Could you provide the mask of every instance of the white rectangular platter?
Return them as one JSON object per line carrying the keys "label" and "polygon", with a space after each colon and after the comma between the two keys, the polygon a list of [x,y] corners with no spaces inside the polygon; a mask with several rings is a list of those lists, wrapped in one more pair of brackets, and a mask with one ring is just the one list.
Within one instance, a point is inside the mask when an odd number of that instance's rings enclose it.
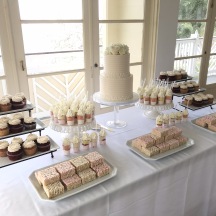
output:
{"label": "white rectangular platter", "polygon": [[179,105],[189,109],[193,111],[201,109],[208,107],[211,107],[216,104],[216,99],[215,102],[214,100],[212,104],[210,104],[204,105],[200,107],[195,106],[191,105],[188,106],[180,102],[179,101]]}
{"label": "white rectangular platter", "polygon": [[50,144],[50,150],[48,151],[43,152],[39,152],[39,151],[35,154],[31,156],[26,156],[23,152],[23,156],[22,159],[21,159],[14,161],[9,160],[9,158],[7,157],[0,157],[0,168],[14,164],[20,162],[30,159],[40,156],[56,151],[56,150],[60,148],[59,147],[49,136]]}
{"label": "white rectangular platter", "polygon": [[183,97],[187,95],[196,94],[200,92],[203,92],[207,89],[203,88],[200,88],[199,90],[191,92],[185,93],[174,93],[173,91],[173,95],[179,97]]}
{"label": "white rectangular platter", "polygon": [[132,140],[127,141],[127,145],[130,149],[132,151],[141,157],[147,160],[155,161],[166,157],[174,154],[190,147],[194,145],[194,140],[189,138],[187,143],[176,148],[171,150],[166,151],[166,152],[155,155],[151,157],[148,156],[143,153],[136,148],[132,146]]}
{"label": "white rectangular platter", "polygon": [[196,119],[191,120],[191,123],[195,126],[201,129],[202,130],[209,132],[213,134],[216,134],[216,132],[208,128],[205,128],[200,126],[195,123],[196,120],[200,118],[196,118]]}
{"label": "white rectangular platter", "polygon": [[40,186],[36,178],[35,177],[35,172],[58,164],[59,163],[53,164],[50,166],[45,167],[41,169],[36,170],[30,174],[29,179],[39,198],[45,201],[50,201],[52,202],[64,199],[66,198],[82,192],[93,187],[114,177],[117,173],[117,168],[115,167],[106,160],[104,161],[111,167],[111,171],[109,174],[99,178],[97,178],[94,180],[79,187],[69,191],[67,191],[64,193],[58,196],[51,199],[48,198],[43,189],[42,186]]}

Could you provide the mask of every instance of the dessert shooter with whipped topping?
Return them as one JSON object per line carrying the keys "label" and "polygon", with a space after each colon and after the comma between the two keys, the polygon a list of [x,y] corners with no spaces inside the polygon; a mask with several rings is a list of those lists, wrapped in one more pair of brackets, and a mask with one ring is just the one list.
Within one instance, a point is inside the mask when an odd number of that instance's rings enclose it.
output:
{"label": "dessert shooter with whipped topping", "polygon": [[64,155],[67,155],[65,156],[70,155],[71,143],[69,138],[64,138],[62,146],[63,148]]}
{"label": "dessert shooter with whipped topping", "polygon": [[67,121],[67,125],[71,126],[74,125],[75,121],[75,113],[72,111],[74,110],[68,109],[66,116]]}
{"label": "dessert shooter with whipped topping", "polygon": [[163,117],[163,127],[165,127],[165,128],[169,126],[169,115],[168,114],[164,114]]}
{"label": "dessert shooter with whipped topping", "polygon": [[74,153],[78,153],[80,150],[80,140],[78,136],[76,135],[74,135],[72,139],[73,151]]}
{"label": "dessert shooter with whipped topping", "polygon": [[157,96],[156,92],[152,92],[150,98],[150,104],[152,105],[156,105],[157,103]]}
{"label": "dessert shooter with whipped topping", "polygon": [[184,109],[182,113],[183,114],[182,118],[183,116],[183,121],[187,121],[188,119],[188,114],[189,116],[188,109]]}
{"label": "dessert shooter with whipped topping", "polygon": [[88,133],[84,132],[82,135],[82,146],[84,150],[89,150],[89,148],[90,138]]}
{"label": "dessert shooter with whipped topping", "polygon": [[85,112],[81,109],[79,109],[77,113],[77,119],[78,125],[80,125],[84,124],[85,120]]}
{"label": "dessert shooter with whipped topping", "polygon": [[85,113],[85,119],[87,123],[93,122],[92,121],[92,112],[93,114],[92,109],[90,106],[86,108]]}
{"label": "dessert shooter with whipped topping", "polygon": [[58,115],[58,123],[61,125],[65,125],[66,123],[66,117],[65,110],[61,108],[60,110],[59,108]]}
{"label": "dessert shooter with whipped topping", "polygon": [[170,104],[172,101],[172,90],[171,89],[167,89],[167,90],[165,94],[165,102],[166,104]]}
{"label": "dessert shooter with whipped topping", "polygon": [[158,115],[156,119],[156,126],[158,127],[162,127],[163,123],[163,116],[162,115]]}
{"label": "dessert shooter with whipped topping", "polygon": [[176,123],[180,123],[182,119],[182,112],[180,111],[179,110],[176,114]]}
{"label": "dessert shooter with whipped topping", "polygon": [[106,133],[105,129],[101,129],[100,133],[99,131],[99,136],[100,144],[102,145],[106,144]]}
{"label": "dessert shooter with whipped topping", "polygon": [[91,147],[93,148],[97,147],[98,138],[98,134],[96,132],[92,132],[90,136],[91,140]]}
{"label": "dessert shooter with whipped topping", "polygon": [[176,117],[174,112],[172,112],[171,114],[170,112],[169,119],[169,125],[172,125],[170,126],[175,125],[175,119]]}

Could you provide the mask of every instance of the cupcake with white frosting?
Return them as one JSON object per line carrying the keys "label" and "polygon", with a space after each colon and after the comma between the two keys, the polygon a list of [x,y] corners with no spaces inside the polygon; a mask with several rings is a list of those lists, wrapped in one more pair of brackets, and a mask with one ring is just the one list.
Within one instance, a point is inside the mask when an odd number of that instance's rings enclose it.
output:
{"label": "cupcake with white frosting", "polygon": [[21,159],[22,157],[23,152],[20,144],[18,143],[12,143],[14,144],[11,144],[8,146],[8,150],[7,154],[9,159],[13,161],[15,161]]}
{"label": "cupcake with white frosting", "polygon": [[206,95],[208,98],[208,103],[211,104],[212,104],[214,100],[214,96],[212,94],[208,94]]}
{"label": "cupcake with white frosting", "polygon": [[36,142],[38,150],[39,151],[44,152],[50,150],[50,141],[48,136],[41,136],[39,137],[38,137]]}
{"label": "cupcake with white frosting", "polygon": [[12,109],[12,105],[10,99],[6,98],[2,98],[0,101],[0,111],[3,112],[10,111]]}
{"label": "cupcake with white frosting", "polygon": [[8,124],[4,122],[0,122],[0,137],[5,136],[9,134],[9,131]]}
{"label": "cupcake with white frosting", "polygon": [[37,140],[38,136],[35,134],[31,133],[27,135],[26,140],[30,140],[29,141],[31,140],[35,142],[37,142]]}
{"label": "cupcake with white frosting", "polygon": [[23,131],[24,129],[23,124],[22,124],[20,119],[11,119],[8,121],[10,133],[19,133]]}
{"label": "cupcake with white frosting", "polygon": [[22,148],[23,146],[23,150],[25,154],[25,155],[30,156],[34,155],[37,151],[37,146],[35,142],[31,140],[27,140],[23,143]]}
{"label": "cupcake with white frosting", "polygon": [[36,129],[36,123],[34,118],[32,117],[25,117],[24,120],[24,126],[25,130],[32,130]]}
{"label": "cupcake with white frosting", "polygon": [[12,103],[11,101],[12,105],[12,109],[20,109],[24,108],[25,104],[23,101],[23,98],[20,96],[13,96],[12,99]]}
{"label": "cupcake with white frosting", "polygon": [[0,141],[0,157],[7,157],[7,150],[9,145],[8,141],[4,140],[6,141]]}

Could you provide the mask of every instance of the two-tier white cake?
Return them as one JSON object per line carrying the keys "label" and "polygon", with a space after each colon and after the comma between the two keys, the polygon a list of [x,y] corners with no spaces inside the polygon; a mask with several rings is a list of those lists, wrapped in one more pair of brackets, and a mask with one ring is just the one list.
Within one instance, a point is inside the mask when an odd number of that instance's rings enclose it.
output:
{"label": "two-tier white cake", "polygon": [[129,49],[127,45],[121,44],[113,44],[105,50],[104,63],[104,70],[100,75],[100,95],[101,99],[108,101],[115,102],[127,101],[133,98],[133,76],[134,75],[130,74],[129,67],[130,58]]}

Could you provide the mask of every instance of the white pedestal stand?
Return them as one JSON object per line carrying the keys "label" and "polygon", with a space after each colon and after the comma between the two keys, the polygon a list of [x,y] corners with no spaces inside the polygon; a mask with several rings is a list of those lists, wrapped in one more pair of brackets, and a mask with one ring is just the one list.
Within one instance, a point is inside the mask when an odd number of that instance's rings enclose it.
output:
{"label": "white pedestal stand", "polygon": [[114,108],[114,120],[111,120],[107,121],[106,125],[112,128],[122,128],[126,126],[128,124],[125,121],[121,120],[119,120],[119,106],[128,105],[136,103],[139,99],[139,97],[137,93],[133,93],[133,98],[130,100],[122,102],[113,102],[102,100],[100,96],[100,92],[96,92],[95,94],[94,92],[93,99],[94,101],[102,105],[111,106],[115,107]]}
{"label": "white pedestal stand", "polygon": [[145,105],[144,103],[140,103],[138,102],[134,105],[137,107],[144,110],[144,115],[148,118],[152,119],[156,119],[157,116],[160,115],[160,112],[166,110],[168,110],[174,107],[174,104],[173,103],[161,105]]}

